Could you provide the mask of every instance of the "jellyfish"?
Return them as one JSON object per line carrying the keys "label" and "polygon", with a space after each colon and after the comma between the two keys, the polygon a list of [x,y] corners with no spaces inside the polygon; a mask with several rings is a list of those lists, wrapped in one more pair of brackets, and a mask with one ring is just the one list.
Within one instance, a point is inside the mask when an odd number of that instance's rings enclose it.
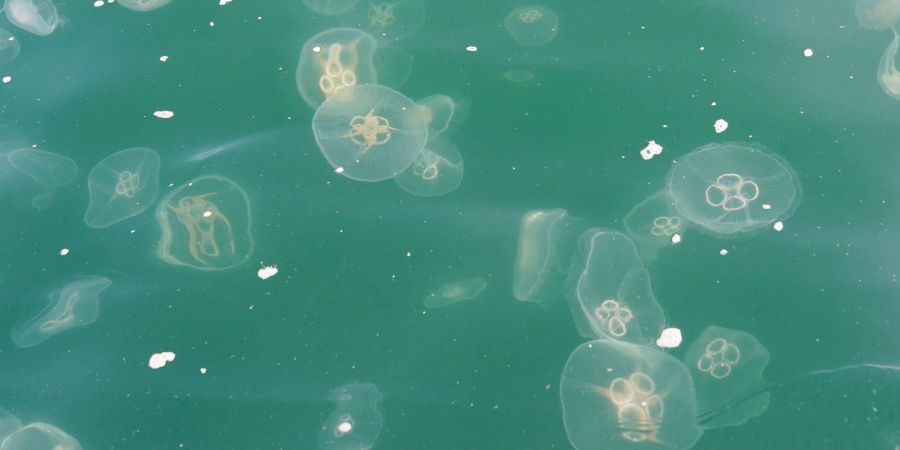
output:
{"label": "jellyfish", "polygon": [[303,4],[310,10],[320,14],[330,16],[343,14],[344,13],[355,7],[359,0],[303,0]]}
{"label": "jellyfish", "polygon": [[158,154],[149,148],[136,147],[122,150],[104,158],[92,169],[88,179],[89,197],[89,205],[84,216],[85,224],[93,228],[103,228],[140,214],[156,201],[159,188],[159,168],[160,162]]}
{"label": "jellyfish", "polygon": [[800,199],[800,186],[798,178],[789,163],[760,146],[740,143],[722,143],[703,146],[677,159],[668,175],[668,191],[680,216],[714,234],[725,237],[759,229],[790,216]]}
{"label": "jellyfish", "polygon": [[164,197],[157,208],[156,215],[162,234],[157,247],[157,256],[167,263],[205,271],[225,270],[243,264],[252,252],[254,245],[251,233],[251,220],[249,200],[243,189],[229,179],[214,175],[206,175],[192,180],[178,187]]}
{"label": "jellyfish", "polygon": [[747,392],[764,385],[762,375],[770,357],[768,350],[753,336],[747,332],[709,325],[703,332],[687,349],[684,356],[684,361],[690,371],[696,387],[700,421],[702,426],[707,429],[740,425],[752,418],[761,415],[768,407],[770,394],[765,392],[741,403],[731,404],[734,400]]}
{"label": "jellyfish", "polygon": [[19,418],[5,409],[0,408],[0,443],[2,443],[6,437],[12,434],[23,427],[23,424]]}
{"label": "jellyfish", "polygon": [[56,189],[74,181],[77,173],[77,166],[73,160],[55,153],[36,149],[25,148],[11,151],[7,156],[8,160],[13,167],[30,177],[45,188],[45,192],[39,194],[32,199],[32,205],[35,209],[43,210],[49,207]]}
{"label": "jellyfish", "polygon": [[486,281],[478,276],[474,278],[468,278],[444,285],[428,295],[425,299],[423,303],[427,308],[439,308],[452,305],[462,301],[469,300],[478,297],[487,286]]}
{"label": "jellyfish", "polygon": [[317,110],[312,121],[315,140],[326,159],[339,173],[353,180],[373,182],[392,178],[402,172],[414,162],[424,147],[427,140],[427,127],[421,110],[409,99],[398,92],[380,85],[356,85],[344,89],[328,98]]}
{"label": "jellyfish", "polygon": [[872,30],[881,30],[891,28],[900,23],[900,0],[857,0],[855,8],[855,13],[858,21],[864,28]]}
{"label": "jellyfish", "polygon": [[580,345],[570,355],[561,375],[560,392],[564,426],[571,444],[578,450],[661,448],[672,449],[690,449],[699,439],[704,431],[696,423],[697,405],[691,377],[683,362],[657,349],[614,340],[595,340]]}
{"label": "jellyfish", "polygon": [[505,71],[502,75],[505,79],[516,84],[525,85],[534,80],[536,76],[534,72],[529,70],[521,69],[514,69]]}
{"label": "jellyfish", "polygon": [[335,388],[329,394],[328,399],[335,405],[335,409],[325,421],[319,434],[319,448],[325,450],[362,450],[372,448],[380,434],[383,426],[383,416],[377,405],[383,397],[376,385],[369,383],[354,383]]}
{"label": "jellyfish", "polygon": [[530,5],[515,8],[505,17],[504,26],[514,40],[520,44],[530,46],[542,45],[548,43],[554,39],[559,29],[559,20],[555,11],[542,5]]}
{"label": "jellyfish", "polygon": [[546,308],[562,298],[562,290],[569,259],[574,251],[574,243],[581,222],[570,217],[565,209],[532,210],[523,216],[520,224],[518,245],[513,272],[513,296],[520,301],[532,302]]}
{"label": "jellyfish", "polygon": [[416,102],[419,107],[422,108],[428,128],[429,139],[434,139],[446,131],[449,127],[456,111],[456,103],[449,97],[445,95],[432,95]]}
{"label": "jellyfish", "polygon": [[674,208],[674,203],[667,190],[664,189],[637,204],[625,217],[623,222],[627,233],[637,246],[641,259],[646,262],[655,261],[661,249],[677,243],[684,232],[686,224]]}
{"label": "jellyfish", "polygon": [[119,5],[131,10],[141,12],[145,12],[157,9],[169,4],[172,0],[118,0]]}
{"label": "jellyfish", "polygon": [[303,46],[296,71],[295,78],[299,92],[306,103],[315,108],[332,95],[346,88],[357,84],[376,83],[377,77],[373,59],[378,44],[371,35],[357,29],[347,28],[333,28],[313,36]]}
{"label": "jellyfish", "polygon": [[[893,40],[885,50],[879,63],[877,74],[877,78],[879,83],[885,92],[894,99],[900,100],[900,72],[898,72],[896,65],[896,58],[900,44],[900,31],[893,29]],[[897,1],[898,7],[900,9],[900,0]]]}
{"label": "jellyfish", "polygon": [[50,0],[6,0],[4,4],[4,11],[9,21],[14,25],[24,30],[39,36],[46,36],[51,34],[60,25],[61,21],[54,3]]}
{"label": "jellyfish", "polygon": [[61,429],[53,425],[39,422],[33,422],[19,429],[7,437],[2,443],[1,450],[81,450],[82,448],[76,439]]}
{"label": "jellyfish", "polygon": [[4,29],[0,28],[0,65],[8,63],[15,59],[21,51],[21,45],[12,33]]}
{"label": "jellyfish", "polygon": [[38,299],[39,302],[48,301],[42,310],[36,314],[28,314],[20,319],[18,323],[13,327],[11,334],[13,342],[20,348],[32,347],[64,331],[89,325],[96,321],[100,314],[99,295],[113,283],[107,278],[99,276],[87,276],[78,276],[66,281],[61,288],[52,291]]}
{"label": "jellyfish", "polygon": [[356,7],[342,17],[346,25],[364,30],[380,40],[392,41],[408,37],[421,29],[425,20],[424,0],[360,0]]}
{"label": "jellyfish", "polygon": [[566,285],[566,295],[579,333],[586,338],[607,338],[627,341],[640,344],[652,344],[665,325],[664,314],[651,289],[649,275],[640,260],[634,243],[625,235],[616,231],[593,228],[584,233],[579,239],[577,251],[572,260]]}
{"label": "jellyfish", "polygon": [[416,196],[428,197],[444,195],[456,190],[459,186],[462,180],[464,172],[464,164],[462,158],[454,145],[447,140],[429,141],[429,142],[419,154],[411,166],[398,175],[394,179],[401,189]]}

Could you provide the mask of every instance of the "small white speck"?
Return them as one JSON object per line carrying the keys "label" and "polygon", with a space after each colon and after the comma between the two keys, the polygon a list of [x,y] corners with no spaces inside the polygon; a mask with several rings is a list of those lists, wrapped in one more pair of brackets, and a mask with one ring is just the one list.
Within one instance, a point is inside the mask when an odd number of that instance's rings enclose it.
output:
{"label": "small white speck", "polygon": [[661,348],[677,348],[681,343],[683,338],[681,330],[677,328],[667,328],[663,329],[659,337],[656,342],[656,345]]}
{"label": "small white speck", "polygon": [[672,235],[671,241],[673,244],[677,244],[681,242],[682,238],[681,238],[680,234],[676,233]]}
{"label": "small white speck", "polygon": [[728,254],[728,250],[723,248],[723,249],[720,250],[719,254],[722,256],[726,256]]}
{"label": "small white speck", "polygon": [[208,210],[206,212],[205,210],[202,214],[203,217],[207,218],[212,216],[212,212]]}
{"label": "small white speck", "polygon": [[808,48],[803,51],[803,55],[808,58],[813,56],[814,53],[812,49],[810,48]]}
{"label": "small white speck", "polygon": [[342,422],[338,425],[337,430],[341,433],[347,433],[351,431],[353,427],[353,423],[349,421],[344,421],[346,422]]}
{"label": "small white speck", "polygon": [[728,126],[729,125],[727,121],[723,119],[719,119],[715,121],[714,126],[714,131],[718,134],[720,134],[727,130]]}
{"label": "small white speck", "polygon": [[763,210],[769,210],[773,207],[769,204],[764,204],[761,206]]}
{"label": "small white speck", "polygon": [[314,46],[312,49],[313,52],[315,53],[319,53],[321,51],[321,47],[319,46]]}
{"label": "small white speck", "polygon": [[5,76],[2,78],[2,82],[5,84],[9,83],[12,81],[12,77],[10,76]]}
{"label": "small white speck", "polygon": [[163,110],[159,111],[156,111],[152,114],[156,117],[162,119],[169,119],[173,117],[175,115],[173,111],[168,111]]}
{"label": "small white speck", "polygon": [[469,52],[477,52],[478,49],[477,46],[471,45],[472,46],[467,46],[466,49]]}
{"label": "small white speck", "polygon": [[165,366],[169,362],[174,361],[175,357],[176,356],[174,352],[161,352],[151,355],[149,360],[148,365],[151,369],[158,369]]}
{"label": "small white speck", "polygon": [[70,250],[68,248],[64,248],[60,250],[59,253],[60,256],[64,256],[68,255]]}
{"label": "small white speck", "polygon": [[784,229],[784,225],[782,221],[778,221],[773,224],[773,229],[777,232],[779,232],[783,230]]}
{"label": "small white speck", "polygon": [[104,6],[105,4],[103,0],[96,0],[93,4],[93,6],[98,8]]}
{"label": "small white speck", "polygon": [[270,266],[266,266],[259,269],[257,274],[260,279],[265,280],[277,274],[278,272],[277,266],[272,265]]}
{"label": "small white speck", "polygon": [[653,140],[650,140],[645,148],[640,151],[641,157],[645,160],[650,160],[655,156],[661,154],[664,148]]}
{"label": "small white speck", "polygon": [[202,367],[199,369],[200,373],[205,375],[207,373],[207,369],[204,367]]}
{"label": "small white speck", "polygon": [[703,46],[699,47],[699,51],[701,51],[701,52],[705,50],[705,48],[706,47]]}
{"label": "small white speck", "polygon": [[344,167],[340,166],[335,169],[335,173],[340,174],[344,173]]}
{"label": "small white speck", "polygon": [[169,57],[167,55],[163,55],[158,59],[162,62],[166,62],[167,61]]}
{"label": "small white speck", "polygon": [[215,25],[216,24],[212,21],[210,21],[209,24],[210,27],[214,27]]}
{"label": "small white speck", "polygon": [[234,0],[219,0],[219,3],[217,3],[221,6],[227,5],[227,4],[232,2]]}
{"label": "small white speck", "polygon": [[411,252],[407,251],[409,252],[406,252],[406,257],[411,257]]}
{"label": "small white speck", "polygon": [[711,104],[711,106],[715,107],[716,105],[717,107],[717,103],[716,101],[712,101]]}

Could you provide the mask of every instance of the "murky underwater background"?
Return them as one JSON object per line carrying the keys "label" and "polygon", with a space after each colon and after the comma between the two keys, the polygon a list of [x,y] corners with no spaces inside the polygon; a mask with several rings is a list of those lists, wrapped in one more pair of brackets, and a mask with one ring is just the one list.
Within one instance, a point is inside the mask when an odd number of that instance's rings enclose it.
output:
{"label": "murky underwater background", "polygon": [[[72,0],[58,6],[68,22],[45,38],[3,24],[23,45],[17,60],[1,66],[0,137],[64,155],[78,164],[77,181],[56,191],[48,209],[31,207],[39,186],[6,166],[1,174],[0,330],[11,330],[41,293],[76,274],[109,277],[98,320],[26,349],[0,338],[0,404],[27,422],[50,422],[77,438],[84,449],[316,449],[319,430],[335,406],[325,398],[332,388],[352,382],[373,382],[383,394],[384,425],[376,449],[571,449],[562,419],[558,387],[564,363],[581,339],[564,302],[550,311],[513,299],[511,288],[520,218],[530,209],[561,208],[593,225],[623,230],[622,219],[634,205],[662,188],[672,160],[710,142],[739,141],[763,144],[789,162],[799,176],[804,196],[783,229],[730,240],[692,231],[648,267],[658,302],[686,338],[677,355],[710,324],[746,330],[772,352],[765,378],[778,382],[812,371],[865,363],[898,365],[900,224],[900,102],[886,95],[875,80],[876,66],[892,34],[860,28],[849,1],[745,2],[719,1],[545,1],[561,18],[557,37],[544,47],[521,47],[503,29],[503,17],[521,1],[426,1],[425,27],[395,46],[414,55],[412,73],[400,91],[414,100],[441,93],[462,101],[468,116],[452,136],[466,163],[460,189],[440,198],[413,197],[391,182],[359,183],[335,174],[316,146],[310,125],[314,111],[298,95],[294,74],[303,42],[340,21],[311,14],[300,1],[180,0],[144,15],[115,5]],[[104,230],[84,226],[89,169],[108,154],[137,145],[154,149],[161,157],[160,197],[198,175],[218,175],[232,180],[248,194],[255,246],[248,262],[234,269],[210,273],[167,264],[155,255],[161,232],[152,208]],[[862,370],[806,378],[774,389],[768,411],[743,425],[706,431],[695,449],[892,449],[900,443],[900,377],[894,373]],[[421,302],[446,282],[482,277],[488,285],[478,298],[441,309],[426,309]],[[159,371],[147,367],[150,354],[173,351],[178,357]],[[662,154],[646,162],[638,153],[652,139],[664,147]],[[502,76],[509,70],[531,71],[534,79],[515,82]],[[278,275],[261,281],[257,269],[277,264]],[[712,127],[718,118],[730,124],[720,135]],[[176,113],[168,121],[152,115],[162,109]]]}

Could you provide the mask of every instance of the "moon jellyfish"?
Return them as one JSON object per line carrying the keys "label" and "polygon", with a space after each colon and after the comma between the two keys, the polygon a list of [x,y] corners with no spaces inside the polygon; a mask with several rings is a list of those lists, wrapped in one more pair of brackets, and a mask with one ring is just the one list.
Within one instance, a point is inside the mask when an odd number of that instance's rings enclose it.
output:
{"label": "moon jellyfish", "polygon": [[249,200],[244,190],[230,180],[219,176],[209,175],[194,179],[178,187],[163,198],[157,208],[156,214],[162,233],[157,249],[157,256],[167,263],[207,271],[228,269],[244,263],[252,252],[254,245],[251,235],[251,221]]}
{"label": "moon jellyfish", "polygon": [[303,0],[303,4],[310,10],[320,14],[329,16],[342,14],[353,8],[360,0]]}
{"label": "moon jellyfish", "polygon": [[715,234],[726,236],[756,230],[788,217],[794,210],[799,200],[800,188],[798,179],[790,165],[781,158],[759,146],[740,143],[722,143],[703,146],[677,159],[668,175],[668,189],[676,210],[684,218]]}
{"label": "moon jellyfish", "polygon": [[532,210],[522,217],[519,230],[519,238],[513,272],[513,296],[520,301],[533,302],[545,307],[562,298],[562,290],[569,259],[574,251],[574,243],[579,225],[578,221],[571,218],[565,209]]}
{"label": "moon jellyfish", "polygon": [[662,190],[637,204],[625,217],[623,222],[627,233],[636,244],[642,260],[648,262],[655,261],[661,249],[673,245],[685,230],[685,224],[675,209],[674,203],[667,190]]}
{"label": "moon jellyfish", "polygon": [[514,69],[503,72],[503,77],[507,80],[516,84],[525,85],[534,80],[536,77],[535,73],[529,70],[519,69]]}
{"label": "moon jellyfish", "polygon": [[881,30],[891,28],[900,22],[900,0],[857,0],[855,8],[855,13],[858,21],[864,28],[872,30]]}
{"label": "moon jellyfish", "polygon": [[415,161],[427,141],[427,129],[422,112],[412,101],[398,92],[383,86],[370,84],[351,86],[340,91],[328,98],[317,110],[311,122],[316,142],[328,162],[343,175],[354,180],[371,182],[392,178],[403,171]]}
{"label": "moon jellyfish", "polygon": [[45,188],[46,192],[39,194],[32,199],[32,205],[35,209],[42,210],[48,208],[51,204],[53,195],[58,187],[71,183],[75,179],[77,172],[77,166],[73,160],[58,154],[41,150],[26,148],[12,151],[7,156],[8,160],[13,167],[30,177]]}
{"label": "moon jellyfish", "polygon": [[463,160],[455,146],[446,140],[430,141],[418,155],[412,165],[394,178],[400,188],[409,193],[417,196],[428,197],[444,195],[456,190],[459,186],[462,180],[464,172],[464,165]]}
{"label": "moon jellyfish", "polygon": [[23,424],[20,419],[5,409],[0,408],[0,443],[2,443],[6,437],[10,435],[19,429],[22,428]]}
{"label": "moon jellyfish", "polygon": [[148,148],[136,147],[119,151],[101,160],[92,170],[88,178],[89,204],[84,216],[85,223],[91,228],[103,228],[137,215],[147,209],[157,198],[159,186],[159,173],[160,159],[156,152]]}
{"label": "moon jellyfish", "polygon": [[[896,65],[896,58],[900,44],[900,33],[897,29],[893,29],[894,36],[892,41],[885,50],[879,63],[877,74],[877,78],[879,83],[885,92],[894,99],[900,100],[900,72],[898,72]],[[897,1],[898,5],[900,5],[900,0]]]}
{"label": "moon jellyfish", "polygon": [[560,394],[564,425],[570,442],[576,450],[635,449],[647,448],[660,449],[688,449],[698,441],[704,430],[695,424],[697,406],[691,377],[683,363],[658,349],[612,340],[596,340],[579,345],[570,355],[563,370],[560,383]]}
{"label": "moon jellyfish", "polygon": [[52,33],[59,25],[61,21],[54,3],[50,0],[6,0],[4,4],[4,11],[10,23],[24,30],[39,36],[46,36]]}
{"label": "moon jellyfish", "polygon": [[325,99],[346,88],[357,84],[376,83],[377,77],[373,59],[377,46],[373,37],[361,30],[349,28],[333,28],[313,36],[303,46],[296,71],[295,78],[298,90],[306,103],[315,108],[319,106]]}
{"label": "moon jellyfish", "polygon": [[594,228],[587,231],[579,238],[578,247],[570,268],[566,293],[579,334],[587,338],[609,338],[643,344],[653,343],[665,324],[665,317],[652,292],[648,273],[640,261],[635,244],[625,235],[616,231]]}
{"label": "moon jellyfish", "polygon": [[145,12],[157,9],[169,4],[172,0],[118,0],[119,5],[131,10],[141,12]]}
{"label": "moon jellyfish", "polygon": [[365,31],[382,40],[397,40],[412,35],[421,29],[425,20],[425,12],[423,0],[398,0],[394,1],[376,0],[365,0],[359,2],[357,6],[343,17],[345,24]]}
{"label": "moon jellyfish", "polygon": [[453,283],[445,284],[427,296],[422,304],[429,308],[439,308],[452,305],[458,302],[475,298],[488,286],[484,279],[476,277],[461,280]]}
{"label": "moon jellyfish", "polygon": [[555,11],[542,5],[531,5],[514,8],[505,18],[504,25],[515,41],[523,45],[534,46],[545,44],[553,40],[559,30],[559,20]]}
{"label": "moon jellyfish", "polygon": [[0,450],[81,450],[82,448],[76,439],[61,429],[53,425],[39,422],[35,422],[21,428],[3,440]]}
{"label": "moon jellyfish", "polygon": [[770,358],[768,350],[753,336],[746,332],[710,325],[687,349],[684,356],[684,362],[688,367],[694,380],[697,393],[700,423],[706,429],[740,425],[764,412],[769,404],[769,393],[765,392],[741,403],[730,404],[739,396],[763,385],[762,374]]}
{"label": "moon jellyfish", "polygon": [[444,132],[448,129],[456,111],[456,103],[449,97],[445,95],[432,95],[416,102],[418,106],[422,109],[428,127],[429,139],[434,139]]}
{"label": "moon jellyfish", "polygon": [[366,383],[358,383],[345,385],[334,389],[329,393],[328,400],[335,404],[335,410],[326,420],[319,434],[319,448],[325,450],[363,450],[372,448],[380,434],[383,426],[383,417],[378,405],[383,396],[374,384]]}
{"label": "moon jellyfish", "polygon": [[0,28],[0,65],[8,63],[15,59],[21,51],[21,45],[12,33],[4,29]]}
{"label": "moon jellyfish", "polygon": [[37,314],[24,317],[13,328],[11,333],[12,339],[16,346],[23,348],[32,347],[57,334],[70,329],[89,325],[96,321],[100,314],[99,295],[112,284],[110,280],[104,277],[96,276],[79,276],[64,284],[60,289],[54,290],[38,301],[48,301],[45,307]]}

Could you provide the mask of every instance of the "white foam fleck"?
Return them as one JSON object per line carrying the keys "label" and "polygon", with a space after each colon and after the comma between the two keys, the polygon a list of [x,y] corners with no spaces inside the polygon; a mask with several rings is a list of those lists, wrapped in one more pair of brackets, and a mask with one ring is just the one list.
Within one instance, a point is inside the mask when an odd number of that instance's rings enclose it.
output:
{"label": "white foam fleck", "polygon": [[169,362],[174,361],[175,357],[176,356],[174,352],[161,352],[151,355],[149,360],[148,365],[151,369],[158,369],[163,367]]}
{"label": "white foam fleck", "polygon": [[677,348],[681,343],[683,338],[681,330],[677,328],[667,328],[663,329],[659,337],[656,342],[656,345],[661,348]]}
{"label": "white foam fleck", "polygon": [[717,134],[720,134],[727,130],[729,123],[723,119],[719,119],[715,121],[714,125],[714,129]]}
{"label": "white foam fleck", "polygon": [[655,156],[661,154],[664,148],[653,140],[649,140],[647,146],[640,151],[641,157],[645,160],[650,160]]}
{"label": "white foam fleck", "polygon": [[778,221],[773,224],[773,229],[778,232],[782,231],[784,229],[784,225],[782,221]]}
{"label": "white foam fleck", "polygon": [[728,254],[728,250],[723,248],[723,249],[720,250],[719,254],[722,256],[726,256]]}
{"label": "white foam fleck", "polygon": [[59,251],[59,255],[61,256],[65,256],[69,254],[70,250],[67,248],[63,248]]}
{"label": "white foam fleck", "polygon": [[162,119],[169,119],[173,117],[175,115],[173,111],[161,110],[160,111],[156,111],[152,114],[156,117]]}
{"label": "white foam fleck", "polygon": [[808,58],[813,56],[814,53],[812,49],[810,48],[808,48],[803,51],[803,55]]}
{"label": "white foam fleck", "polygon": [[467,46],[466,49],[469,52],[477,52],[478,48],[477,46],[471,45],[469,46]]}
{"label": "white foam fleck", "polygon": [[260,279],[265,280],[272,277],[278,273],[278,268],[274,265],[266,266],[259,269],[257,274]]}

